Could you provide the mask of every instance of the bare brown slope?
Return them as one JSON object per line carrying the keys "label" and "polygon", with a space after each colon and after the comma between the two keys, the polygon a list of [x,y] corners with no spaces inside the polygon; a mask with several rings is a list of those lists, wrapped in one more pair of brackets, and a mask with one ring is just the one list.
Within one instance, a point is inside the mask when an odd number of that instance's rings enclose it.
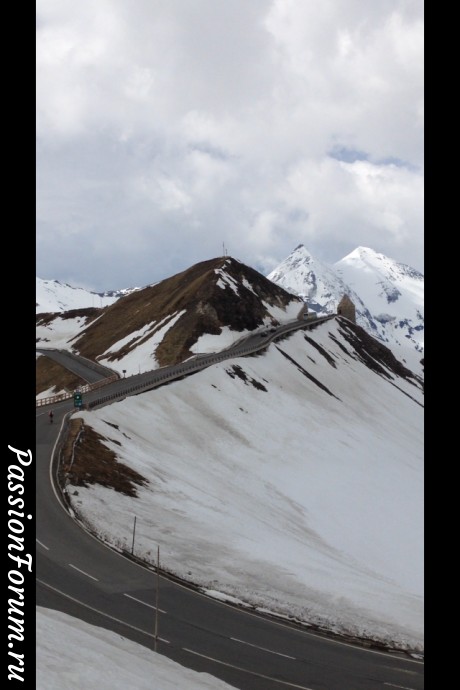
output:
{"label": "bare brown slope", "polygon": [[[277,286],[253,269],[229,257],[220,257],[199,263],[172,277],[126,296],[107,308],[96,321],[89,325],[74,343],[74,347],[84,356],[94,359],[110,349],[109,361],[117,360],[152,336],[158,328],[163,328],[173,316],[185,310],[185,312],[168,331],[156,351],[156,357],[160,365],[173,364],[191,356],[190,348],[203,333],[219,334],[224,325],[236,331],[251,330],[261,325],[268,312],[261,300],[277,306],[284,306],[296,298]],[[216,269],[222,269],[236,282],[238,294],[229,286],[223,288],[218,285],[220,277]],[[134,336],[121,348],[112,348],[116,343],[130,335]],[[141,337],[135,333],[149,324],[155,324]],[[251,285],[254,292],[243,285],[244,280]]]}

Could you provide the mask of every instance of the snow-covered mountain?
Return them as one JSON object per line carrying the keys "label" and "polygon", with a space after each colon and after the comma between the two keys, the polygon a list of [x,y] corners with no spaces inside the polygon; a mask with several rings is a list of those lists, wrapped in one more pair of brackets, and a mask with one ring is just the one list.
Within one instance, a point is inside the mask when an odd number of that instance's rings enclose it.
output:
{"label": "snow-covered mountain", "polygon": [[348,294],[356,308],[356,320],[367,332],[388,345],[403,358],[409,358],[411,366],[419,362],[423,352],[424,312],[423,302],[424,286],[424,276],[414,269],[367,248],[360,247],[330,267],[317,259],[301,244],[275,269],[267,277],[272,281],[308,301],[310,308],[319,313],[332,313],[336,311],[338,303],[344,294]]}
{"label": "snow-covered mountain", "polygon": [[54,313],[93,307],[98,308],[104,307],[114,303],[119,298],[139,288],[130,288],[122,290],[103,292],[105,293],[95,293],[80,287],[74,287],[68,284],[60,282],[56,280],[44,280],[36,277],[36,313]]}
{"label": "snow-covered mountain", "polygon": [[[281,286],[292,293],[300,296],[308,303],[309,309],[319,314],[332,313],[336,311],[337,305],[344,293],[348,293],[360,312],[360,324],[365,328],[370,324],[366,320],[366,307],[357,294],[344,282],[333,268],[313,257],[304,245],[300,244],[281,264],[268,275],[268,279]],[[369,313],[368,319],[372,318]]]}
{"label": "snow-covered mountain", "polygon": [[296,318],[303,304],[300,298],[289,293],[253,269],[231,257],[221,257],[198,263],[182,272],[153,285],[136,291],[116,301],[104,310],[88,309],[55,315],[41,314],[37,320],[37,341],[40,345],[68,348],[128,375],[155,369],[164,365],[176,363],[198,353],[223,349],[251,331],[266,325],[282,323]]}
{"label": "snow-covered mountain", "polygon": [[373,317],[378,336],[384,342],[405,341],[419,352],[423,353],[424,335],[424,277],[421,273],[409,266],[396,261],[365,247],[359,247],[334,265],[335,270],[352,291],[360,295]]}
{"label": "snow-covered mountain", "polygon": [[[263,354],[221,362],[190,377],[94,411],[78,413],[84,428],[68,478],[72,507],[81,520],[115,547],[131,550],[132,526],[126,515],[137,515],[135,554],[147,560],[154,558],[156,542],[161,545],[163,567],[200,586],[208,593],[340,632],[370,638],[390,645],[421,650],[423,643],[423,397],[421,381],[401,365],[384,345],[341,316],[305,332],[296,333],[270,345]],[[113,463],[114,473],[107,474],[108,463]]]}

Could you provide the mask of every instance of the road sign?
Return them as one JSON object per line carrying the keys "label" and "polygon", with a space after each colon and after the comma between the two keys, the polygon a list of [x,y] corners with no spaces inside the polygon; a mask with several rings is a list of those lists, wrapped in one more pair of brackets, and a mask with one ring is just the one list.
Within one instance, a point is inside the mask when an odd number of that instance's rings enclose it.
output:
{"label": "road sign", "polygon": [[73,399],[74,397],[74,407],[81,408],[83,404],[82,395],[83,394],[79,391],[75,391],[74,394]]}

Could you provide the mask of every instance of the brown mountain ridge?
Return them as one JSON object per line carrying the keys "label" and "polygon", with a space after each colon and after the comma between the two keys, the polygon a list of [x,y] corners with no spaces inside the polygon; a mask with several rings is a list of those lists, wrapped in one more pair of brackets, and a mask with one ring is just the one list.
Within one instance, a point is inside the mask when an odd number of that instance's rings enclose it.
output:
{"label": "brown mountain ridge", "polygon": [[[93,359],[103,358],[109,365],[155,336],[161,340],[155,351],[155,357],[160,367],[182,361],[193,354],[191,348],[203,334],[219,335],[225,326],[237,332],[250,331],[267,323],[277,324],[276,308],[284,309],[293,302],[301,306],[303,301],[270,281],[254,269],[230,257],[220,257],[201,262],[165,280],[127,295],[108,307],[100,310],[100,316],[90,322],[88,326],[71,341],[72,348],[83,356]],[[161,338],[160,332],[173,322]]]}

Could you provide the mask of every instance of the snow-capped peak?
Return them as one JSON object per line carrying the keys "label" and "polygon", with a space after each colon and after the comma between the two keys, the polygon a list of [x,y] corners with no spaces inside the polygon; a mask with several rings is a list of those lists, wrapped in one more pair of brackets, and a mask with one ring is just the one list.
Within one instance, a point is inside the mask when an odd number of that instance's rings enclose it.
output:
{"label": "snow-capped peak", "polygon": [[423,333],[424,277],[420,272],[368,247],[359,246],[331,267],[316,258],[301,244],[266,277],[288,290],[299,295],[309,303],[309,308],[319,313],[331,313],[336,311],[338,302],[346,293],[355,304],[357,323],[372,335],[391,346],[402,347],[406,350],[408,345],[415,351],[419,361],[423,346]]}
{"label": "snow-capped peak", "polygon": [[313,261],[313,257],[311,254],[303,244],[299,244],[291,253],[283,263],[292,267],[299,266],[297,265],[310,263]]}
{"label": "snow-capped peak", "polygon": [[[397,313],[398,316],[409,317],[408,311],[414,311],[411,307],[415,306],[418,311],[423,310],[424,300],[424,278],[422,274],[411,267],[365,247],[359,247],[335,264],[334,267],[341,278],[361,295],[366,295],[366,302],[375,315],[377,309],[382,309],[382,303],[389,305],[398,302],[403,306],[403,313]],[[409,303],[406,302],[409,295]]]}
{"label": "snow-capped peak", "polygon": [[[337,304],[341,298],[349,289],[337,275],[331,267],[313,257],[303,244],[299,244],[293,251],[278,267],[267,276],[271,280],[291,292],[300,296],[308,302],[311,309],[319,313],[331,313],[336,311]],[[356,295],[351,299],[360,300]]]}
{"label": "snow-capped peak", "polygon": [[422,282],[423,284],[424,276],[420,272],[406,264],[399,262],[369,248],[360,246],[335,264],[335,267],[339,269],[346,265],[352,265],[357,268],[381,273],[383,278],[391,280],[396,280],[403,276],[408,276]]}

